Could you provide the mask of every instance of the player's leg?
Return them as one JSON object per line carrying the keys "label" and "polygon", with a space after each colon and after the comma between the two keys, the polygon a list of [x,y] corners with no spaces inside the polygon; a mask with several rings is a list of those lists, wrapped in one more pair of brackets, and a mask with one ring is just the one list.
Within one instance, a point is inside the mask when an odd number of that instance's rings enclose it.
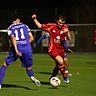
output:
{"label": "player's leg", "polygon": [[[64,59],[65,71],[66,76],[68,77],[68,72],[69,74],[68,68],[69,64],[68,60],[67,55],[68,54],[64,53]],[[69,83],[69,79],[67,78],[65,78],[65,82],[68,83]]]}
{"label": "player's leg", "polygon": [[17,57],[13,54],[15,53],[11,51],[11,53],[10,51],[7,57],[6,56],[4,63],[0,68],[0,90],[2,86],[3,78],[4,78],[7,67],[15,61],[16,61]]}
{"label": "player's leg", "polygon": [[8,65],[4,62],[5,63],[1,66],[0,71],[0,90],[2,85],[2,84],[4,76],[5,76],[6,68],[7,70]]}
{"label": "player's leg", "polygon": [[38,86],[42,85],[41,84],[39,80],[35,78],[34,73],[32,69],[33,62],[32,59],[32,53],[23,53],[22,57],[20,57],[20,61],[22,62],[22,66],[25,67],[26,67],[26,72],[27,74],[34,83]]}
{"label": "player's leg", "polygon": [[55,62],[55,66],[52,72],[52,74],[50,78],[49,79],[56,76],[57,75],[59,71],[58,64],[57,63],[59,62]]}
{"label": "player's leg", "polygon": [[65,83],[69,83],[68,74],[66,74],[65,66],[64,61],[62,57],[58,55],[58,57],[57,55],[55,59],[57,60],[59,69],[64,79]]}
{"label": "player's leg", "polygon": [[40,81],[36,78],[35,78],[34,74],[32,70],[32,67],[26,67],[26,71],[31,80],[38,86],[42,86],[41,85]]}
{"label": "player's leg", "polygon": [[67,57],[64,58],[65,70],[65,72],[68,76],[68,67],[69,65]]}
{"label": "player's leg", "polygon": [[72,76],[71,72],[70,74],[68,70],[69,65],[69,61],[68,60],[66,52],[64,55],[64,59],[65,69],[65,73],[69,75],[67,76]]}

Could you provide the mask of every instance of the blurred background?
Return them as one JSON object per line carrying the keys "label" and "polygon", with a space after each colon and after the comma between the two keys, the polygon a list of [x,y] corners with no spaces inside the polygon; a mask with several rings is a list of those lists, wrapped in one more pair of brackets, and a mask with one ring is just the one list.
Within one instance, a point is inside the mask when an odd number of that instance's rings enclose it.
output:
{"label": "blurred background", "polygon": [[[43,33],[41,30],[38,30],[31,18],[31,15],[35,13],[37,14],[37,17],[40,22],[40,23],[44,23],[55,22],[56,19],[59,14],[63,14],[66,18],[66,23],[68,24],[70,31],[72,34],[72,38],[73,38],[71,42],[68,42],[69,46],[73,51],[78,52],[96,52],[96,45],[94,39],[95,37],[96,39],[96,35],[93,34],[96,34],[95,29],[96,31],[96,0],[83,0],[81,3],[81,0],[73,0],[69,2],[67,2],[62,7],[64,8],[20,8],[22,9],[17,8],[9,9],[11,8],[4,9],[0,9],[0,43],[0,52],[7,52],[10,48],[9,41],[8,43],[8,38],[6,32],[2,32],[3,29],[7,29],[12,22],[11,21],[12,16],[15,12],[15,14],[19,14],[22,18],[22,22],[28,25],[31,30],[32,28],[32,32],[35,38],[35,42],[34,40],[35,43]],[[40,53],[44,52],[45,54],[47,51],[48,41],[47,39],[41,43],[37,48],[32,48],[34,49],[34,53]],[[39,33],[36,31],[40,31]]]}

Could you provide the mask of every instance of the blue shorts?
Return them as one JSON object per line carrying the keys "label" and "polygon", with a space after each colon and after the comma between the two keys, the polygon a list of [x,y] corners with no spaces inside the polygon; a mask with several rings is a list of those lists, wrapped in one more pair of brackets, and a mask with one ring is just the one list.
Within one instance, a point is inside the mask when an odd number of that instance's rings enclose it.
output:
{"label": "blue shorts", "polygon": [[[32,50],[29,51],[28,49],[24,51],[24,50],[20,50],[21,53],[22,53],[22,56],[21,57],[19,57],[16,55],[15,51],[13,50],[9,52],[8,56],[5,58],[5,62],[10,65],[11,64],[16,61],[18,58],[20,59],[21,63],[22,64],[22,67],[31,67],[33,65],[33,60],[32,60]],[[26,49],[26,48],[25,48]],[[28,51],[27,50],[28,50]],[[26,52],[27,51],[27,52]]]}

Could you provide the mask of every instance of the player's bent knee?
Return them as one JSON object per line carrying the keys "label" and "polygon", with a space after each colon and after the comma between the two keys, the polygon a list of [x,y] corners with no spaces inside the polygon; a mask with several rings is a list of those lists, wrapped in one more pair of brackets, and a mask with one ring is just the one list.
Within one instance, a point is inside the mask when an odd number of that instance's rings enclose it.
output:
{"label": "player's bent knee", "polygon": [[26,67],[27,70],[31,70],[32,69],[32,65],[31,67]]}

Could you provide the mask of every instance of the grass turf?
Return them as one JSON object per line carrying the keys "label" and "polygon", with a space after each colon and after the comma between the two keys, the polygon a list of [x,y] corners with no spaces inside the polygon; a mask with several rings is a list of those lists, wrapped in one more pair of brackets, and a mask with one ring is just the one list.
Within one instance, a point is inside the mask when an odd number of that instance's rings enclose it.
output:
{"label": "grass turf", "polygon": [[[33,84],[27,75],[25,69],[21,67],[20,61],[18,59],[16,62],[9,66],[7,70],[4,78],[2,90],[1,88],[0,92],[0,96],[36,96],[72,96],[96,96],[96,60],[96,54],[86,53],[88,54],[83,53],[77,54],[79,53],[73,54],[69,54],[68,52],[69,65],[70,63],[69,69],[69,73],[73,74],[71,75],[73,76],[69,76],[70,82],[69,84],[65,84],[62,77],[60,73],[59,72],[57,76],[61,79],[61,84],[59,87],[55,88],[51,87],[49,83],[49,78],[52,72],[52,68],[54,67],[54,61],[46,54],[33,54],[33,63],[34,61],[33,70],[34,72],[36,77],[41,81],[42,86],[40,88]],[[3,62],[4,59],[7,54],[0,54],[0,67]]]}

